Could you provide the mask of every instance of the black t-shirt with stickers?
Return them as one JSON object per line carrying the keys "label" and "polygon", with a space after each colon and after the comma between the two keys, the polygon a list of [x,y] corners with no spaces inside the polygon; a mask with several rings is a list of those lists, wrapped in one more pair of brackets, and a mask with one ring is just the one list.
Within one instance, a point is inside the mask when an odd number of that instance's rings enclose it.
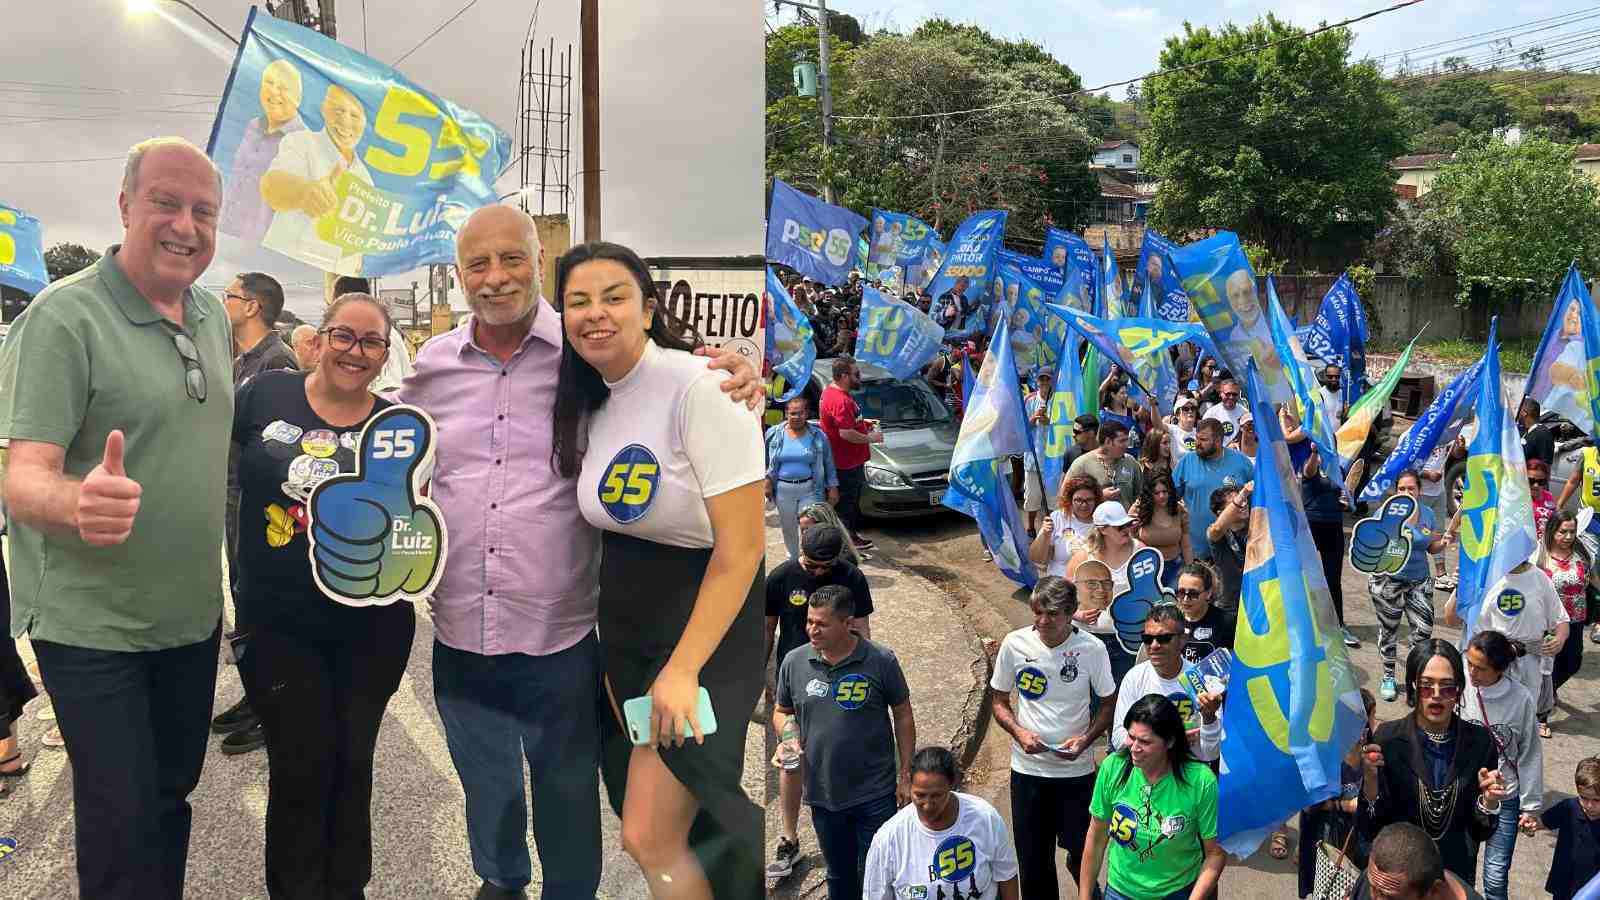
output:
{"label": "black t-shirt with stickers", "polygon": [[[248,620],[240,623],[241,630],[260,625],[282,626],[328,637],[361,622],[362,609],[341,605],[319,592],[311,573],[305,506],[312,487],[329,476],[356,471],[356,451],[364,422],[339,428],[318,417],[305,396],[306,372],[266,371],[248,379],[236,396],[232,441],[238,446],[240,491],[237,564],[240,568],[238,582]],[[376,397],[368,418],[392,404]]]}
{"label": "black t-shirt with stickers", "polygon": [[849,589],[856,605],[855,618],[866,618],[874,611],[870,589],[867,580],[856,566],[841,558],[820,578],[810,575],[795,559],[782,563],[767,576],[766,588],[765,615],[779,618],[775,659],[781,662],[790,650],[808,641],[805,629],[807,604],[812,593],[823,586],[836,585]]}
{"label": "black t-shirt with stickers", "polygon": [[1185,621],[1184,630],[1186,636],[1184,658],[1191,663],[1198,663],[1217,649],[1233,648],[1236,622],[1235,616],[1211,604],[1206,613],[1200,620],[1193,622]]}

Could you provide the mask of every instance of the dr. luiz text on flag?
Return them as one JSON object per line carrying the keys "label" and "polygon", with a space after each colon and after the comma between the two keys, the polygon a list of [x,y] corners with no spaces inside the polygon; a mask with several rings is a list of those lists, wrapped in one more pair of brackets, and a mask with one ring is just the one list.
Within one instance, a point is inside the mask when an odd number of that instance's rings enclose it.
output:
{"label": "dr. luiz text on flag", "polygon": [[1469,445],[1459,515],[1459,585],[1456,594],[1456,610],[1470,638],[1485,590],[1516,566],[1528,560],[1538,547],[1520,436],[1508,411],[1501,372],[1496,318],[1491,323],[1476,402],[1477,431]]}
{"label": "dr. luiz text on flag", "polygon": [[422,88],[397,71],[312,30],[252,9],[208,144],[208,152],[225,176],[225,204],[217,227],[224,233],[261,245],[328,272],[374,277],[455,260],[455,233],[474,210],[497,201],[493,183],[510,160],[510,136],[480,116]]}
{"label": "dr. luiz text on flag", "polygon": [[773,270],[767,267],[766,288],[769,318],[766,330],[765,360],[771,365],[775,383],[780,379],[783,387],[774,389],[778,402],[786,402],[800,394],[809,382],[817,355],[812,328],[808,318],[793,300]]}
{"label": "dr. luiz text on flag", "polygon": [[0,203],[0,284],[15,288],[32,295],[41,292],[49,283],[47,268],[43,258],[42,229],[38,220],[15,208]]}
{"label": "dr. luiz text on flag", "polygon": [[1255,460],[1254,488],[1230,683],[1224,697],[1217,832],[1224,849],[1237,856],[1249,856],[1278,825],[1295,812],[1341,794],[1340,760],[1358,738],[1365,723],[1364,709],[1303,508],[1284,435],[1253,361],[1247,363],[1247,388],[1261,445]]}
{"label": "dr. luiz text on flag", "polygon": [[982,366],[967,402],[961,427],[952,456],[948,488],[942,500],[943,505],[973,517],[984,542],[1002,573],[1021,586],[1032,587],[1038,577],[1027,555],[1027,536],[1009,481],[1009,456],[1031,452],[1030,437],[1009,338],[1009,323],[1003,318],[996,328]]}
{"label": "dr. luiz text on flag", "polygon": [[855,349],[855,360],[879,365],[897,379],[911,378],[937,354],[945,331],[925,314],[909,304],[886,296],[868,284],[863,289],[860,324]]}

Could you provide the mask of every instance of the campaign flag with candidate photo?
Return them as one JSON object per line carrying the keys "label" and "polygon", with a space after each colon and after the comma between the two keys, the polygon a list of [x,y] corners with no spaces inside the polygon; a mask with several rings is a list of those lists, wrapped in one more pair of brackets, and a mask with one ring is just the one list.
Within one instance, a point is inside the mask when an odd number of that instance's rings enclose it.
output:
{"label": "campaign flag with candidate photo", "polygon": [[1108,237],[1103,237],[1103,247],[1099,269],[1098,292],[1099,296],[1097,314],[1109,319],[1119,319],[1132,316],[1137,314],[1136,307],[1130,301],[1114,254],[1109,246]]}
{"label": "campaign flag with candidate photo", "polygon": [[1062,287],[1065,279],[1064,272],[1060,269],[1051,265],[1043,258],[1031,256],[1003,247],[997,252],[997,260],[1002,266],[1008,264],[1014,265],[1029,279],[1053,297]]}
{"label": "campaign flag with candidate photo", "polygon": [[1341,758],[1359,736],[1366,721],[1363,704],[1307,520],[1280,421],[1252,359],[1246,369],[1247,392],[1260,443],[1254,463],[1254,485],[1233,654],[1224,701],[1217,822],[1218,839],[1225,850],[1242,858],[1251,854],[1293,812],[1341,795]]}
{"label": "campaign flag with candidate photo", "polygon": [[[1092,290],[1096,275],[1097,265],[1094,251],[1082,236],[1054,227],[1048,227],[1046,233],[1042,257],[1053,267],[1063,270],[1064,277],[1068,276],[1075,269]],[[1093,312],[1091,305],[1084,310]]]}
{"label": "campaign flag with candidate photo", "polygon": [[206,149],[225,177],[224,204],[217,229],[331,273],[375,277],[455,260],[455,234],[473,211],[496,202],[494,182],[511,160],[511,137],[476,113],[428,91],[394,69],[313,30],[252,9]]}
{"label": "campaign flag with candidate photo", "polygon": [[1004,262],[1000,265],[998,277],[1005,291],[1004,306],[991,317],[997,322],[1002,313],[1010,319],[1010,340],[1020,376],[1041,368],[1053,368],[1066,326],[1058,317],[1048,315],[1045,309],[1048,295],[1045,288],[1033,281],[1015,264]]}
{"label": "campaign flag with candidate photo", "polygon": [[[1002,210],[988,210],[972,214],[959,226],[947,246],[943,264],[929,286],[929,293],[937,300],[953,290],[970,299],[982,298],[986,306],[996,266],[995,257],[1001,246],[1008,213]],[[971,326],[971,322],[962,322],[963,331]]]}
{"label": "campaign flag with candidate photo", "polygon": [[[879,278],[882,271],[899,265],[904,275],[904,285],[921,289],[928,281],[922,280],[931,248],[937,245],[936,255],[942,261],[943,245],[936,230],[916,216],[873,208],[870,229],[863,241],[866,248],[863,269],[868,279]],[[926,272],[926,279],[931,279],[937,268],[936,263],[934,270]]]}
{"label": "campaign flag with candidate photo", "polygon": [[1545,330],[1534,356],[1524,396],[1538,401],[1544,414],[1553,412],[1565,418],[1582,431],[1593,436],[1600,416],[1600,318],[1574,261],[1569,267]]}
{"label": "campaign flag with candidate photo", "polygon": [[1028,537],[1009,482],[1009,457],[1032,452],[1031,438],[1011,349],[1008,320],[1001,319],[967,402],[950,465],[949,486],[941,502],[947,507],[969,515],[975,520],[985,545],[1001,572],[1020,585],[1032,587],[1038,576],[1028,556]]}
{"label": "campaign flag with candidate photo", "polygon": [[1477,431],[1469,445],[1459,513],[1459,585],[1456,594],[1457,611],[1470,638],[1485,591],[1513,568],[1527,561],[1538,548],[1521,438],[1506,400],[1501,371],[1496,318],[1492,319],[1475,408]]}
{"label": "campaign flag with candidate photo", "polygon": [[50,281],[43,255],[42,227],[37,219],[16,208],[0,203],[0,283],[34,295],[43,290]]}
{"label": "campaign flag with candidate photo", "polygon": [[1200,322],[1210,335],[1218,356],[1227,369],[1237,374],[1245,371],[1252,359],[1257,363],[1260,381],[1267,391],[1271,408],[1297,402],[1285,373],[1285,366],[1273,337],[1269,319],[1258,296],[1256,277],[1234,233],[1221,232],[1208,239],[1179,248],[1171,257]]}
{"label": "campaign flag with candidate photo", "polygon": [[912,377],[937,354],[945,331],[927,315],[915,307],[866,285],[863,289],[860,323],[854,354],[858,362],[867,362],[880,366],[899,379]]}
{"label": "campaign flag with candidate photo", "polygon": [[868,227],[867,220],[851,210],[832,205],[801,192],[774,177],[768,216],[765,255],[769,260],[783,264],[822,284],[837,285],[845,281],[852,266],[854,248],[862,231]]}
{"label": "campaign flag with candidate photo", "polygon": [[1272,339],[1285,368],[1285,374],[1295,398],[1298,420],[1324,461],[1323,470],[1331,482],[1342,489],[1344,485],[1342,467],[1333,463],[1340,459],[1337,450],[1337,435],[1331,417],[1323,407],[1320,392],[1315,389],[1315,372],[1294,334],[1292,323],[1279,302],[1272,276],[1267,276],[1269,323]]}
{"label": "campaign flag with candidate photo", "polygon": [[1189,301],[1169,256],[1178,247],[1153,230],[1146,229],[1134,278],[1141,316],[1164,319],[1176,322],[1189,322]]}
{"label": "campaign flag with candidate photo", "polygon": [[766,283],[769,319],[766,330],[765,359],[771,364],[774,375],[781,376],[786,387],[776,399],[780,402],[786,402],[801,393],[810,380],[817,354],[812,327],[807,316],[794,301],[770,265],[767,269]]}
{"label": "campaign flag with candidate photo", "polygon": [[1359,397],[1361,383],[1365,376],[1365,345],[1368,339],[1367,323],[1361,301],[1347,273],[1342,273],[1325,295],[1311,326],[1305,350],[1328,363],[1341,365],[1342,403],[1347,407]]}

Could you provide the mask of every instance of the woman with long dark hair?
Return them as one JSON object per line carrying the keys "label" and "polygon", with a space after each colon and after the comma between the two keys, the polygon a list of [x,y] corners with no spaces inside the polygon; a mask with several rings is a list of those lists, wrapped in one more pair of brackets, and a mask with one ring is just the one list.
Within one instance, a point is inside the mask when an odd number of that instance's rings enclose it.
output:
{"label": "woman with long dark hair", "polygon": [[1413,712],[1404,718],[1383,723],[1363,751],[1363,792],[1357,811],[1357,827],[1365,839],[1372,840],[1383,827],[1396,821],[1418,824],[1438,846],[1447,868],[1470,885],[1475,879],[1478,846],[1493,835],[1506,793],[1493,738],[1484,726],[1465,720],[1456,712],[1466,679],[1461,653],[1445,639],[1418,640],[1409,653],[1405,671],[1405,696]]}
{"label": "woman with long dark hair", "polygon": [[[643,870],[652,895],[660,900],[762,897],[762,816],[740,787],[747,725],[762,688],[764,460],[758,421],[721,395],[722,375],[690,352],[696,343],[657,298],[650,270],[631,249],[603,241],[574,246],[556,262],[556,306],[562,315],[564,338],[554,421],[552,464],[564,477],[577,477],[580,511],[603,535],[598,620],[606,683],[614,717],[603,717],[602,772],[611,804],[622,820],[622,844]],[[649,722],[631,730],[622,709],[634,698],[649,698]],[[698,708],[703,688],[718,726],[708,735]]]}
{"label": "woman with long dark hair", "polygon": [[1090,809],[1092,819],[1077,879],[1080,900],[1092,900],[1110,838],[1106,900],[1203,900],[1214,893],[1226,859],[1216,838],[1218,783],[1210,767],[1192,757],[1180,712],[1167,697],[1151,693],[1133,704],[1122,720],[1128,736],[1125,747],[1106,757],[1099,768]]}
{"label": "woman with long dark hair", "polygon": [[1500,771],[1508,798],[1502,803],[1495,832],[1485,846],[1483,870],[1485,900],[1506,900],[1511,861],[1522,816],[1537,816],[1543,807],[1543,766],[1542,743],[1537,733],[1536,700],[1517,680],[1505,676],[1517,659],[1510,641],[1499,631],[1487,630],[1473,634],[1464,659],[1468,677],[1461,704],[1461,716],[1488,729],[1500,756]]}
{"label": "woman with long dark hair", "polygon": [[[1189,538],[1189,514],[1176,488],[1169,469],[1159,468],[1146,472],[1141,494],[1130,513],[1138,522],[1138,539],[1162,551],[1164,563],[1162,584],[1169,589],[1176,587],[1180,569],[1193,558]],[[1152,435],[1151,442],[1171,440],[1158,431]]]}

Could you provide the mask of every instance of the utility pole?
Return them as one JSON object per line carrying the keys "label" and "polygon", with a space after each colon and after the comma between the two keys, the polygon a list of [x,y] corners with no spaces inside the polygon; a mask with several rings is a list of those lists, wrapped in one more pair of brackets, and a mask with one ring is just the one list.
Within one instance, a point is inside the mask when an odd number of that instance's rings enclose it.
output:
{"label": "utility pole", "polygon": [[600,74],[598,50],[598,0],[582,0],[580,12],[580,40],[582,61],[581,128],[582,153],[584,241],[593,241],[601,238],[599,82]]}
{"label": "utility pole", "polygon": [[[830,67],[830,48],[828,18],[829,14],[825,0],[820,0],[814,5],[793,0],[778,0],[779,3],[787,3],[798,8],[808,9],[818,13],[818,36],[819,62],[817,80],[819,103],[822,120],[822,139],[825,160],[828,155],[828,151],[833,145],[833,136]],[[823,200],[830,204],[834,202],[834,193],[830,178],[822,177]]]}

